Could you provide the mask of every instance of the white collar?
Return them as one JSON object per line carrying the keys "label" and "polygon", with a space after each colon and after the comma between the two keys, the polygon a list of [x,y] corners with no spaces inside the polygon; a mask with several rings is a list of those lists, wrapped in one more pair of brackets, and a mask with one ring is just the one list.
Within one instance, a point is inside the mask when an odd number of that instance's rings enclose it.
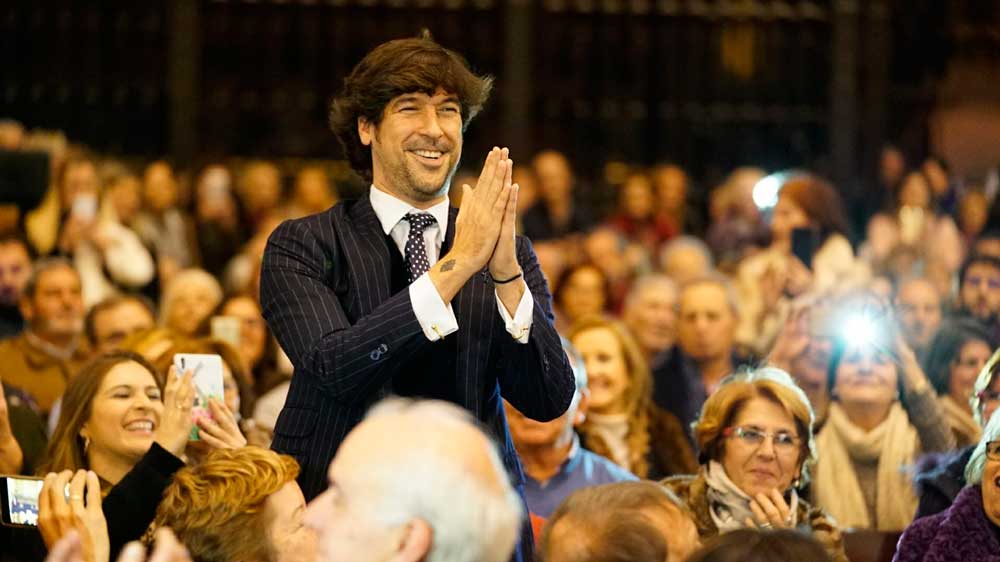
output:
{"label": "white collar", "polygon": [[437,221],[439,228],[439,240],[443,240],[447,231],[449,215],[449,200],[446,196],[441,202],[427,209],[417,209],[406,202],[372,185],[369,192],[371,205],[380,223],[385,234],[388,235],[404,216],[410,213],[430,213]]}

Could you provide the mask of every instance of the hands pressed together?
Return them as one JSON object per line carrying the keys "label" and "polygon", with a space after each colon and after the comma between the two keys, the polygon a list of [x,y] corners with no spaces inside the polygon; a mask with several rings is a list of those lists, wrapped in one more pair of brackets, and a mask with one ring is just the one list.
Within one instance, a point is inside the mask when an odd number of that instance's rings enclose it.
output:
{"label": "hands pressed together", "polygon": [[[515,278],[522,272],[517,260],[515,239],[516,229],[516,210],[518,185],[512,183],[513,162],[507,148],[493,148],[487,157],[476,186],[463,185],[462,204],[457,217],[455,239],[451,250],[430,271],[431,280],[445,301],[449,301],[471,276],[488,266],[489,273],[495,281],[505,281],[512,278],[511,287],[518,291],[518,297],[525,287],[523,281]],[[507,284],[497,284],[501,288]]]}

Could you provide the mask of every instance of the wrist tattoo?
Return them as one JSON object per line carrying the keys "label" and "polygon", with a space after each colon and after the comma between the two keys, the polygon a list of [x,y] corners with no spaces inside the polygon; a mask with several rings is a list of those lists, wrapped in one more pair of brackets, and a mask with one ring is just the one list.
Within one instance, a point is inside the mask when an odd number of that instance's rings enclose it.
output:
{"label": "wrist tattoo", "polygon": [[445,262],[441,265],[440,271],[445,272],[451,271],[454,267],[456,265],[456,261],[452,259]]}

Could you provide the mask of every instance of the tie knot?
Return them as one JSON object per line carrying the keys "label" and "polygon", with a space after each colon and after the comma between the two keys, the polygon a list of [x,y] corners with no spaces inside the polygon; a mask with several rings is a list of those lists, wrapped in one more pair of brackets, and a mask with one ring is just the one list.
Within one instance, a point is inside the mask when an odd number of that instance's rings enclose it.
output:
{"label": "tie knot", "polygon": [[411,213],[404,216],[404,220],[408,221],[413,232],[421,233],[431,225],[436,223],[434,216],[428,213]]}

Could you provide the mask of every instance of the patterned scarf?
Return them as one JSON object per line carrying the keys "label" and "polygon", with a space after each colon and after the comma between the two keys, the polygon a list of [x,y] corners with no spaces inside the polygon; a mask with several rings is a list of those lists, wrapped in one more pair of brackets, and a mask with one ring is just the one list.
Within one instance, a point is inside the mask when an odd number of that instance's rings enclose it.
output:
{"label": "patterned scarf", "polygon": [[[755,519],[750,506],[751,498],[731,481],[722,465],[716,461],[710,461],[706,469],[707,496],[709,507],[709,512],[720,534],[745,528],[747,519]],[[798,502],[797,493],[792,488],[789,509],[792,518],[791,527],[797,526]]]}

